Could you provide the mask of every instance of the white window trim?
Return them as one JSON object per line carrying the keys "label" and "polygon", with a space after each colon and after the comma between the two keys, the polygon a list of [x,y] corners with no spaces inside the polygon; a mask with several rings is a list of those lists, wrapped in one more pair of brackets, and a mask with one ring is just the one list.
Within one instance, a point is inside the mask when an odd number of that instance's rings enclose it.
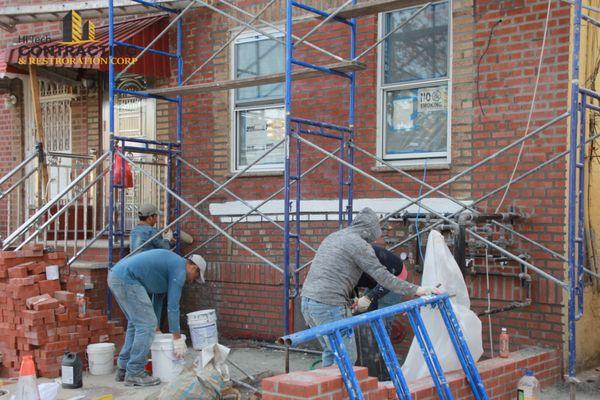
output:
{"label": "white window trim", "polygon": [[[247,104],[236,106],[235,95],[235,89],[231,89],[229,95],[230,141],[229,161],[231,173],[238,172],[246,167],[237,165],[238,153],[237,126],[237,111],[256,110],[271,108],[284,107],[284,97],[281,98],[281,102],[275,102],[261,105],[250,102]],[[255,31],[251,30],[246,30],[236,38],[230,47],[230,79],[236,79],[235,74],[236,70],[235,47],[236,44],[258,40],[270,39],[270,38]],[[255,165],[249,169],[249,171],[258,172],[280,172],[284,170],[284,161],[280,164],[262,165]],[[284,33],[273,28],[265,27],[260,30],[275,37],[284,38]],[[285,144],[279,145],[284,146]]]}
{"label": "white window trim", "polygon": [[[453,72],[453,0],[447,0],[449,7],[448,48],[448,76],[444,78],[429,79],[415,82],[388,84],[383,85],[383,44],[378,46],[377,63],[377,93],[376,116],[377,120],[376,125],[376,148],[378,157],[395,166],[406,167],[420,167],[427,163],[427,166],[449,166],[451,162],[452,136],[452,100],[453,86],[452,82]],[[405,154],[399,155],[393,158],[385,158],[384,145],[385,147],[385,130],[384,121],[385,115],[384,108],[386,91],[416,87],[432,86],[441,82],[448,82],[448,88],[447,144],[446,154],[442,156],[436,155],[437,153],[421,153]],[[389,13],[406,9],[416,9],[421,6],[414,6],[399,9],[378,14],[378,40],[384,36],[384,16]],[[376,161],[376,168],[386,168],[383,163]]]}

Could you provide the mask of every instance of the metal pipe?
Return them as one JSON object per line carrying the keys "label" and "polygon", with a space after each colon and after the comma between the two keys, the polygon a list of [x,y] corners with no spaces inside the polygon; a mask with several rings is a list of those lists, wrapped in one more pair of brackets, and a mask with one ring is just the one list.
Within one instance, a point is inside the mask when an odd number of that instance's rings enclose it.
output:
{"label": "metal pipe", "polygon": [[308,119],[295,117],[290,117],[290,121],[304,125],[308,125],[321,128],[340,131],[341,132],[351,133],[353,131],[352,128],[346,127],[339,125],[324,122],[316,121]]}
{"label": "metal pipe", "polygon": [[0,185],[4,184],[7,181],[16,173],[19,171],[31,161],[35,158],[38,157],[38,152],[36,152],[31,154],[24,160],[16,166],[10,171],[7,174],[0,178]]}
{"label": "metal pipe", "polygon": [[103,160],[108,156],[108,152],[105,153],[85,170],[81,175],[76,178],[64,189],[59,193],[49,202],[45,204],[31,217],[20,227],[15,230],[3,243],[3,249],[6,249],[12,242],[37,221],[39,217],[47,211],[61,198],[72,189]]}
{"label": "metal pipe", "polygon": [[[265,152],[254,161],[244,168],[236,173],[226,181],[194,205],[194,209],[198,207],[223,188],[225,187],[235,179],[243,174],[263,159],[269,154],[281,145],[286,139],[282,139],[271,148]],[[137,248],[129,253],[125,258],[127,258],[141,250],[145,244],[149,243],[168,229],[192,212],[192,210],[188,210],[176,218],[163,228],[157,231],[157,233],[152,236]]]}
{"label": "metal pipe", "polygon": [[[114,7],[113,0],[109,0],[109,65],[108,69],[109,101],[109,150],[110,154],[108,192],[109,190],[108,219],[108,271],[112,270],[113,262],[114,220],[114,174],[115,136],[115,112],[114,108],[115,82],[115,71],[113,62],[114,56]],[[112,319],[112,296],[111,291],[107,289],[106,297],[107,299],[107,311],[109,319]]]}
{"label": "metal pipe", "polygon": [[340,12],[355,0],[348,0],[341,5],[315,26],[295,43],[293,43],[293,46],[298,46],[302,43],[309,37],[332,19],[337,16]]}
{"label": "metal pipe", "polygon": [[[197,168],[190,163],[184,159],[178,156],[177,158],[184,164],[194,171],[202,176],[216,186],[220,186],[220,183],[201,170]],[[253,209],[252,205],[228,189],[227,188],[223,188],[224,191],[230,195],[250,209]],[[277,227],[279,229],[283,231],[285,229],[269,216],[256,209],[252,212],[255,212]],[[314,252],[316,252],[316,249],[306,242],[301,240],[301,243]]]}
{"label": "metal pipe", "polygon": [[[339,61],[348,61],[312,43],[307,41],[305,44],[310,47],[327,55]],[[225,4],[241,13],[253,18],[254,15],[240,8],[235,5],[224,0],[217,0],[224,4]],[[260,19],[258,19],[259,22],[285,35],[287,33],[282,31],[279,27],[267,21]],[[242,22],[241,23],[248,28],[253,30],[259,33],[264,34],[264,33],[248,24],[242,21],[237,20],[238,23]],[[292,38],[297,40],[299,37],[292,34]],[[209,7],[214,10],[212,11],[218,10],[217,12],[221,13],[220,10]],[[224,15],[229,17],[235,20],[234,18],[225,13]],[[269,35],[265,35],[271,38]]]}
{"label": "metal pipe", "polygon": [[115,134],[114,139],[116,140],[126,142],[140,143],[148,145],[152,145],[151,144],[155,145],[169,147],[167,146],[180,147],[180,144],[167,141],[162,141],[140,138],[127,137],[121,136],[116,136]]}
{"label": "metal pipe", "polygon": [[354,61],[357,61],[376,47],[384,41],[389,37],[407,24],[411,21],[418,15],[432,4],[431,2],[425,4],[412,14],[408,19],[397,26],[380,39],[375,43],[364,50],[361,54],[356,57],[350,58]]}
{"label": "metal pipe", "polygon": [[33,169],[26,174],[26,175],[21,178],[14,184],[5,191],[1,192],[0,193],[0,200],[1,200],[6,196],[10,194],[13,190],[19,186],[32,175],[37,171]]}
{"label": "metal pipe", "polygon": [[293,8],[291,0],[286,0],[286,18],[285,41],[285,94],[284,98],[285,112],[285,140],[286,140],[284,168],[284,215],[283,270],[283,310],[284,334],[290,334],[289,306],[290,302],[289,295],[290,263],[290,223],[291,173],[290,144],[292,132],[291,127],[292,101],[292,70],[293,46]]}
{"label": "metal pipe", "polygon": [[569,289],[568,312],[568,348],[569,352],[568,363],[568,379],[570,386],[570,400],[575,400],[576,396],[575,382],[576,378],[576,327],[575,323],[576,315],[576,293],[577,287],[575,271],[576,245],[576,217],[577,183],[576,179],[577,169],[577,150],[576,146],[578,138],[577,132],[578,124],[578,106],[580,89],[579,82],[579,56],[581,40],[581,25],[582,15],[581,0],[576,0],[573,12],[571,41],[572,45],[571,74],[570,124],[569,141],[570,145],[569,152],[569,161],[568,180],[569,184],[568,199],[568,267]]}
{"label": "metal pipe", "polygon": [[[185,85],[191,78],[211,61],[215,58],[224,50],[236,39],[245,31],[243,29],[239,29],[237,33],[231,36],[227,42],[216,51],[206,60],[189,75],[180,85]],[[259,11],[248,23],[252,24],[262,16],[267,10],[276,0],[270,0],[268,4]]]}
{"label": "metal pipe", "polygon": [[70,153],[48,152],[46,152],[46,156],[54,157],[59,158],[78,159],[79,160],[93,160],[94,158],[93,156],[82,154]]}
{"label": "metal pipe", "polygon": [[[520,263],[525,265],[543,277],[565,288],[566,284],[560,280],[537,267],[521,259],[517,256],[498,246],[470,229],[465,229],[470,235],[512,259]],[[344,164],[349,168],[384,187],[394,193],[407,200],[411,201],[411,198],[402,192],[382,181],[328,152],[317,145],[305,139],[298,135],[294,135],[301,139],[302,141],[315,149]],[[425,204],[424,205],[420,201],[416,202],[424,209],[435,215],[456,227],[459,227],[458,223],[437,212]]]}
{"label": "metal pipe", "polygon": [[[329,16],[331,14],[330,13],[317,9],[308,5],[297,2],[296,1],[292,1],[293,6],[310,12],[325,18]],[[351,25],[351,22],[341,17],[335,15],[334,20],[337,22],[343,23],[344,24]]]}
{"label": "metal pipe", "polygon": [[545,124],[504,147],[467,168],[451,178],[443,182],[415,199],[408,198],[409,202],[400,208],[388,214],[380,220],[384,221],[414,204],[416,204],[431,194],[438,191],[439,189],[452,183],[495,158],[523,142],[536,135],[560,121],[568,117],[570,113],[566,112],[554,118]]}
{"label": "metal pipe", "polygon": [[[513,184],[518,182],[547,166],[568,155],[570,150],[566,150],[558,154],[535,167],[534,167],[512,180]],[[471,207],[484,201],[501,191],[510,184],[507,183],[489,192],[485,195],[476,200],[471,203]],[[388,249],[389,251],[401,246],[418,236],[415,234],[408,237]],[[443,223],[443,221],[438,221],[420,230],[420,234],[435,228]],[[586,144],[596,139],[600,138],[600,134],[596,134],[587,139]],[[454,217],[462,212],[464,208],[448,216],[450,217]],[[536,242],[530,241],[533,245]],[[507,230],[507,227],[503,228]]]}
{"label": "metal pipe", "polygon": [[[272,194],[250,210],[231,223],[227,225],[224,229],[226,231],[235,225],[243,220],[248,216],[268,202],[284,191],[285,185],[277,191]],[[188,256],[197,250],[203,247],[216,238],[220,236],[220,233],[216,233],[205,241],[186,254],[186,258]],[[308,170],[301,174],[301,178],[302,177],[312,172],[330,158],[328,157],[324,157],[318,162],[308,169]],[[334,152],[334,154],[338,152],[339,148]]]}
{"label": "metal pipe", "polygon": [[109,226],[107,225],[99,231],[89,242],[72,257],[68,260],[67,265],[70,265],[75,261],[89,248],[102,236]]}
{"label": "metal pipe", "polygon": [[157,185],[170,192],[170,194],[187,207],[199,217],[214,228],[214,229],[219,231],[231,241],[273,268],[282,272],[281,268],[233,237],[226,232],[211,220],[201,213],[189,203],[163,184],[158,180],[138,166],[130,159],[118,150],[121,157],[141,173]]}
{"label": "metal pipe", "polygon": [[[20,250],[28,243],[39,234],[42,230],[48,226],[56,219],[64,213],[67,213],[68,217],[68,210],[71,205],[80,197],[92,186],[98,182],[103,176],[103,174],[95,178],[95,180],[84,187],[82,191],[71,199],[64,205],[58,209],[56,213],[45,221],[41,226],[37,228],[35,232],[24,240],[15,250]],[[68,222],[68,218],[64,217],[65,224],[64,239],[66,244],[68,232],[67,226]],[[55,226],[59,224],[60,220],[55,225]],[[57,240],[55,233],[55,241]]]}
{"label": "metal pipe", "polygon": [[380,309],[357,315],[340,320],[320,325],[309,329],[284,336],[278,339],[277,343],[281,345],[294,346],[313,340],[321,336],[326,336],[333,332],[342,329],[347,329],[379,319],[390,317],[400,313],[404,313],[414,308],[419,308],[433,303],[437,303],[449,297],[448,293],[438,295],[425,296]]}
{"label": "metal pipe", "polygon": [[321,356],[323,352],[315,350],[292,347],[262,343],[258,342],[258,346],[276,350],[280,350],[284,351],[287,349],[291,352],[303,353],[306,354],[317,355]]}
{"label": "metal pipe", "polygon": [[[136,60],[140,58],[174,25],[179,19],[183,17],[188,10],[195,4],[195,0],[191,0],[187,6],[176,15],[176,16],[149,44],[145,46],[143,50],[136,56]],[[117,80],[125,74],[134,64],[134,63],[128,65],[119,73],[118,73],[115,80]],[[114,46],[114,34],[110,35]]]}

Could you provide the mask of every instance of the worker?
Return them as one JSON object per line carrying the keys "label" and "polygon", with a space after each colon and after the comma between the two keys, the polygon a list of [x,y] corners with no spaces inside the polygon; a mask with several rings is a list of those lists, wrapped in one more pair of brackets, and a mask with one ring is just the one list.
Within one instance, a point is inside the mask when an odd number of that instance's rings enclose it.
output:
{"label": "worker", "polygon": [[164,233],[162,238],[157,236],[149,242],[146,243],[149,239],[157,234],[158,230],[154,227],[158,220],[158,211],[157,207],[151,204],[142,204],[138,210],[138,214],[139,222],[130,233],[130,248],[131,252],[137,251],[138,252],[154,249],[170,249],[174,246],[173,234],[171,230],[168,230]]}
{"label": "worker", "polygon": [[[368,290],[359,298],[354,301],[353,308],[353,313],[362,313],[395,304],[401,301],[401,297],[390,291],[379,284],[367,274],[363,272],[355,288],[355,292],[358,292],[358,288],[367,288]],[[402,281],[406,280],[408,274],[402,259],[392,252],[380,246],[372,245],[375,254],[381,264],[392,274]]]}
{"label": "worker", "polygon": [[[147,243],[147,241],[158,233],[158,230],[154,227],[158,221],[158,208],[152,204],[142,204],[138,210],[138,214],[139,222],[130,233],[130,249],[132,253],[137,249],[137,253],[153,249],[171,249],[174,245],[173,234],[170,229],[165,232],[162,238],[158,236]],[[165,307],[164,295],[158,294],[152,297],[152,304],[158,321],[157,330],[160,331],[160,327],[166,323],[163,316],[163,311]]]}
{"label": "worker", "polygon": [[[351,226],[330,234],[320,244],[304,283],[301,294],[302,298],[301,309],[306,322],[311,327],[343,319],[351,315],[351,298],[353,290],[359,280],[362,273],[366,273],[385,288],[401,295],[420,296],[439,293],[438,289],[430,287],[420,287],[397,278],[386,269],[378,260],[370,243],[376,241],[382,234],[377,215],[369,208],[364,208],[353,221]],[[351,330],[347,330],[342,335],[352,366],[356,362],[357,356],[356,344]],[[322,360],[323,368],[334,364],[334,354],[325,337],[320,337],[319,341],[323,349]]]}
{"label": "worker", "polygon": [[184,358],[187,349],[184,338],[180,335],[180,315],[179,304],[184,283],[203,282],[207,262],[199,255],[192,255],[188,260],[166,249],[155,249],[140,253],[119,261],[110,271],[108,277],[108,285],[127,320],[127,327],[125,341],[118,358],[116,380],[120,382],[124,381],[126,386],[151,386],[160,384],[160,379],[148,375],[144,369],[157,324],[157,319],[150,298],[148,294],[166,294],[167,300],[169,330],[173,337],[173,352],[175,357]]}

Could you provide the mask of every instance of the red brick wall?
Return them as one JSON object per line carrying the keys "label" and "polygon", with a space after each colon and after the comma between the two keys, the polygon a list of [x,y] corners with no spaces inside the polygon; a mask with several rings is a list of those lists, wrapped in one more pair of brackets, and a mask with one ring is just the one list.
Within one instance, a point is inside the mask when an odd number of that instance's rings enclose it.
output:
{"label": "red brick wall", "polygon": [[[532,369],[543,388],[549,387],[560,380],[560,369],[557,365],[560,359],[558,352],[533,348],[511,353],[508,359],[495,358],[480,362],[477,366],[489,398],[496,400],[507,400],[516,398],[517,382],[523,375],[522,369]],[[340,400],[348,398],[339,370],[335,366],[328,368],[311,371],[301,371],[267,378],[262,381],[263,398],[267,400],[305,399],[324,400]],[[366,367],[353,367],[358,378],[364,397],[369,400],[398,399],[393,385],[378,383],[376,378],[368,377]],[[462,400],[473,399],[471,389],[463,372],[457,371],[445,374],[454,398]],[[439,398],[430,377],[408,382],[412,397],[421,400],[433,400]]]}
{"label": "red brick wall", "polygon": [[[512,2],[455,0],[453,8],[453,72],[452,165],[447,169],[426,171],[428,184],[436,185],[521,136],[525,130],[543,31],[546,1],[541,0]],[[191,311],[207,307],[218,308],[220,333],[227,336],[273,338],[281,333],[282,290],[281,276],[257,264],[257,260],[223,239],[216,239],[203,252],[211,263],[208,285],[185,290],[184,309]],[[183,156],[191,163],[223,181],[229,177],[230,130],[228,92],[216,92],[184,97]],[[523,206],[533,215],[516,228],[560,253],[564,243],[564,164],[557,163],[512,187],[502,210],[511,205]],[[536,107],[530,127],[535,128],[566,109],[569,6],[556,1],[552,6],[552,14]],[[492,318],[494,334],[503,326],[509,327],[515,345],[538,344],[561,347],[561,291],[554,285],[536,278],[533,287],[533,306],[520,311],[501,314]],[[185,76],[201,63],[226,41],[234,24],[215,13],[198,8],[184,18]],[[293,89],[295,94],[294,115],[345,124],[343,93],[348,84],[336,78],[295,82]],[[368,68],[358,73],[356,143],[371,152],[376,151],[376,52],[363,59]],[[476,198],[507,181],[519,149],[514,149],[489,165],[452,184],[445,192],[462,198]],[[230,232],[278,264],[282,261],[282,232],[266,223],[240,224]],[[534,141],[528,141],[517,175],[564,148],[565,123],[561,122]],[[332,199],[336,197],[337,167],[332,160],[302,182],[305,199]],[[282,175],[250,177],[237,180],[229,188],[246,199],[262,199],[282,186]],[[356,165],[411,196],[418,194],[419,186],[397,174],[375,168],[375,162],[357,154]],[[332,25],[312,36],[310,41],[347,56],[346,38],[340,27]],[[196,203],[212,190],[214,186],[183,167],[183,193],[188,201]],[[229,79],[229,51],[225,51],[188,83]],[[521,291],[513,279],[492,278],[493,306],[504,305],[518,298]],[[174,136],[175,119],[172,107],[161,102],[157,106],[157,128],[159,137]],[[314,246],[337,227],[335,222],[304,223],[303,238]],[[562,265],[520,242],[512,251],[523,250],[530,254],[533,263],[562,278]],[[364,49],[377,38],[377,18],[373,16],[359,19],[358,49]],[[355,183],[355,197],[393,197],[391,193],[357,175]],[[214,230],[196,217],[187,217],[184,226],[199,243],[213,235]],[[480,277],[467,277],[475,309],[480,311],[485,305],[484,279]],[[81,118],[88,123],[88,138],[93,131],[95,108],[90,104],[86,112],[81,109]],[[19,33],[45,33],[57,25],[19,26]],[[302,46],[297,56],[316,62],[329,62]],[[477,68],[478,60],[485,50],[491,27],[500,17],[504,20],[496,29],[488,50]],[[283,20],[283,9],[274,6],[264,17],[272,21]],[[264,6],[263,2],[249,0],[238,5],[255,13]],[[304,168],[322,158],[317,152],[304,151]],[[199,210],[208,215],[208,203],[233,199],[221,191]],[[497,195],[482,208],[493,211],[498,203]],[[403,226],[392,225],[398,237],[405,235]],[[333,149],[332,143],[316,139],[317,144]],[[315,1],[316,6],[331,7],[330,1]],[[1,112],[0,121],[13,121],[6,113]],[[297,32],[300,36],[309,25],[299,25]],[[477,70],[479,74],[479,96],[476,89]],[[424,171],[416,170],[412,173],[420,178]],[[3,40],[14,40],[14,36],[3,35]],[[507,266],[504,271],[515,271],[515,266]],[[86,133],[77,127],[78,136]],[[8,131],[4,122],[0,131]],[[418,281],[418,274],[409,278]]]}
{"label": "red brick wall", "polygon": [[[449,169],[427,171],[427,182],[435,186],[520,137],[524,134],[543,32],[546,1],[539,0],[529,2],[453,1],[453,80],[452,163]],[[208,288],[190,291],[184,299],[188,310],[206,307],[217,307],[222,335],[253,336],[252,317],[266,318],[259,306],[251,316],[231,315],[228,310],[232,304],[223,305],[216,299],[227,298],[236,306],[262,292],[275,293],[268,316],[272,327],[281,327],[281,282],[270,284],[244,278],[238,270],[252,264],[256,274],[264,269],[247,253],[223,239],[216,239],[202,251],[221,271],[222,276],[211,281]],[[184,97],[184,157],[198,167],[225,180],[229,177],[229,117],[227,92]],[[564,233],[564,165],[561,161],[512,186],[501,211],[507,211],[510,205],[522,207],[532,215],[515,228],[558,252],[562,252]],[[562,342],[561,291],[557,286],[534,276],[532,295],[534,304],[529,308],[492,316],[494,341],[502,325],[508,327],[516,347],[537,343],[560,348]],[[553,2],[547,43],[535,111],[531,123],[531,130],[566,110],[569,7]],[[347,87],[343,81],[333,78],[295,82],[293,112],[297,116],[345,124],[344,91]],[[186,43],[186,65],[202,62],[225,41],[230,23],[223,17],[205,10],[196,10],[186,19],[186,35],[195,35],[198,40]],[[356,139],[358,145],[374,153],[376,149],[376,55],[374,51],[364,59],[367,69],[358,73]],[[462,198],[475,199],[506,182],[514,165],[518,147],[446,188],[446,193]],[[282,232],[267,223],[244,223],[229,232],[278,264],[282,259]],[[565,148],[564,134],[566,126],[563,120],[535,140],[527,141],[517,176]],[[336,195],[337,168],[332,160],[303,180],[304,199],[333,199]],[[240,178],[229,187],[244,199],[262,199],[282,186],[282,175]],[[397,174],[376,169],[373,161],[357,153],[356,165],[411,196],[418,194],[419,186]],[[521,299],[523,292],[516,279],[491,277],[492,306],[502,306]],[[333,25],[311,37],[311,41],[344,55],[346,38],[339,27]],[[184,195],[194,204],[215,187],[196,176],[184,167]],[[228,79],[229,52],[224,52],[190,82]],[[518,242],[511,250],[530,253],[532,263],[562,278],[562,266],[531,246]],[[303,238],[314,246],[337,227],[336,222],[303,224]],[[357,175],[354,194],[357,198],[392,197],[392,193]],[[365,48],[377,39],[377,17],[359,19],[358,49]],[[475,310],[480,312],[485,306],[485,277],[468,275],[467,280]],[[213,235],[214,230],[196,217],[189,217],[184,228],[194,235],[198,244]],[[496,29],[479,69],[479,96],[476,89],[477,64],[486,47],[491,27],[500,17],[504,20]],[[302,156],[304,169],[322,157],[316,151],[305,151]],[[327,63],[325,58],[301,47],[298,57]],[[499,201],[499,195],[480,205],[483,210],[493,212]],[[221,192],[210,199],[214,202],[234,199]],[[404,227],[392,224],[397,236],[404,237]],[[487,323],[484,319],[485,348],[489,350]],[[329,149],[334,147],[327,141],[309,138]],[[248,332],[240,332],[239,324],[248,320]],[[503,271],[514,272],[519,268],[509,264]],[[300,24],[297,33],[301,35],[309,28]],[[273,11],[273,21],[282,16],[280,11]],[[303,251],[304,260],[310,257],[310,251]],[[420,178],[424,172],[417,170],[413,174]],[[411,274],[410,279],[418,281],[419,275]],[[404,249],[415,252],[412,244]],[[207,215],[207,206],[200,209]]]}

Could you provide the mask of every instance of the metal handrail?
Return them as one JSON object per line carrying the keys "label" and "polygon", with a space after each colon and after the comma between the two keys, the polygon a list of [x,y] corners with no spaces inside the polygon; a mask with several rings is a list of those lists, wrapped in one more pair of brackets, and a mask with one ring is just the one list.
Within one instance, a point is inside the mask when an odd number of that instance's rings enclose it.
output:
{"label": "metal handrail", "polygon": [[[79,193],[66,203],[46,221],[41,226],[37,228],[35,232],[25,239],[15,250],[20,250],[24,246],[36,237],[47,227],[66,211],[67,209],[81,197],[92,187],[100,181],[104,176],[108,170],[106,170],[91,182]],[[61,198],[58,198],[52,205],[56,204]],[[6,245],[10,245],[10,243],[6,243]]]}
{"label": "metal handrail", "polygon": [[108,150],[89,166],[66,187],[51,200],[45,204],[32,216],[9,236],[5,240],[2,245],[2,249],[5,250],[19,237],[29,230],[39,219],[42,216],[52,207],[58,203],[62,198],[74,188],[86,177],[91,173],[111,154]]}
{"label": "metal handrail", "polygon": [[39,156],[39,152],[36,152],[31,154],[24,160],[10,171],[6,175],[1,178],[0,179],[0,185],[4,184],[7,181],[15,174],[21,170],[24,167],[31,161]]}

